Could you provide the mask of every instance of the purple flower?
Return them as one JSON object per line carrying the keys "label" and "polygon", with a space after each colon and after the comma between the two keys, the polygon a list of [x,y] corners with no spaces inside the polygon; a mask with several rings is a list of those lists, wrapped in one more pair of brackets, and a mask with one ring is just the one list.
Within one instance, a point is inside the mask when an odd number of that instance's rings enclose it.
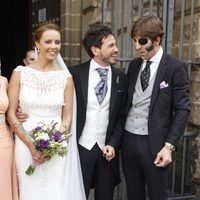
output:
{"label": "purple flower", "polygon": [[54,137],[55,141],[59,141],[61,137],[61,132],[60,131],[56,131],[54,135]]}
{"label": "purple flower", "polygon": [[42,128],[39,126],[35,128],[36,131],[40,131]]}
{"label": "purple flower", "polygon": [[42,147],[43,149],[48,147],[48,141],[42,140],[41,139],[40,145],[41,149]]}

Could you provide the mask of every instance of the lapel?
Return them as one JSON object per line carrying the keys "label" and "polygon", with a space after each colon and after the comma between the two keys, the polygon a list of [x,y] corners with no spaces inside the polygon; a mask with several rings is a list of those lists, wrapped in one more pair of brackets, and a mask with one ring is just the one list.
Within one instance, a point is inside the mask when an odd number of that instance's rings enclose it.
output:
{"label": "lapel", "polygon": [[139,73],[142,63],[143,62],[141,58],[138,59],[134,61],[136,62],[131,63],[129,67],[131,68],[128,71],[128,79],[129,83],[128,94],[128,99],[127,108],[128,110],[132,102],[133,94],[135,90],[135,86],[138,78]]}
{"label": "lapel", "polygon": [[80,78],[82,92],[85,104],[86,107],[87,103],[88,89],[89,74],[89,71],[90,61],[87,62],[80,66],[79,70],[80,70],[79,76]]}
{"label": "lapel", "polygon": [[155,81],[152,93],[150,106],[149,110],[149,114],[150,114],[153,108],[154,103],[156,102],[156,98],[160,89],[160,83],[162,82],[163,78],[164,75],[168,66],[167,65],[167,54],[165,53],[163,53],[163,55],[161,59],[160,64],[159,64],[157,73],[155,79]]}
{"label": "lapel", "polygon": [[114,107],[116,100],[118,91],[118,87],[120,83],[120,77],[116,69],[112,66],[111,67],[111,71],[112,75],[111,86],[110,103],[109,110],[109,118],[110,118],[113,111],[114,111]]}

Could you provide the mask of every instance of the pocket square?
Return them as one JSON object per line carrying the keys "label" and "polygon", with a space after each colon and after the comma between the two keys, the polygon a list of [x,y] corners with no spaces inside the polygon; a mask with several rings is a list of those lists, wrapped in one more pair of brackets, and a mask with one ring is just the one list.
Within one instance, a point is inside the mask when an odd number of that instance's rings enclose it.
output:
{"label": "pocket square", "polygon": [[117,76],[116,83],[117,84],[119,84],[119,76]]}
{"label": "pocket square", "polygon": [[160,87],[160,89],[161,89],[165,88],[169,86],[168,83],[167,84],[165,81],[161,82]]}

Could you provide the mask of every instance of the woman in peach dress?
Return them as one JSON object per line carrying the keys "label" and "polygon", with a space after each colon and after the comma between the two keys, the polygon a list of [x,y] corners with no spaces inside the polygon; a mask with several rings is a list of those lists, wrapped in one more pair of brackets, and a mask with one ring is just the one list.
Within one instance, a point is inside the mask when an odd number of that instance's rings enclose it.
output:
{"label": "woman in peach dress", "polygon": [[7,92],[8,82],[6,78],[1,76],[0,77],[0,200],[18,200],[17,185],[14,160],[14,145],[12,135],[7,126],[5,122],[5,113],[8,107],[9,102],[8,99]]}

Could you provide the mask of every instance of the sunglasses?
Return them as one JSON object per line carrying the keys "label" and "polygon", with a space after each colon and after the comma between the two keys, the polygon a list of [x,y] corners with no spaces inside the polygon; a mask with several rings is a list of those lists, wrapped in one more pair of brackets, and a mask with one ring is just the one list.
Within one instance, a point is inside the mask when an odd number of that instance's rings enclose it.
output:
{"label": "sunglasses", "polygon": [[138,38],[138,43],[141,45],[146,45],[148,43],[148,39],[146,38],[140,38],[139,40]]}

